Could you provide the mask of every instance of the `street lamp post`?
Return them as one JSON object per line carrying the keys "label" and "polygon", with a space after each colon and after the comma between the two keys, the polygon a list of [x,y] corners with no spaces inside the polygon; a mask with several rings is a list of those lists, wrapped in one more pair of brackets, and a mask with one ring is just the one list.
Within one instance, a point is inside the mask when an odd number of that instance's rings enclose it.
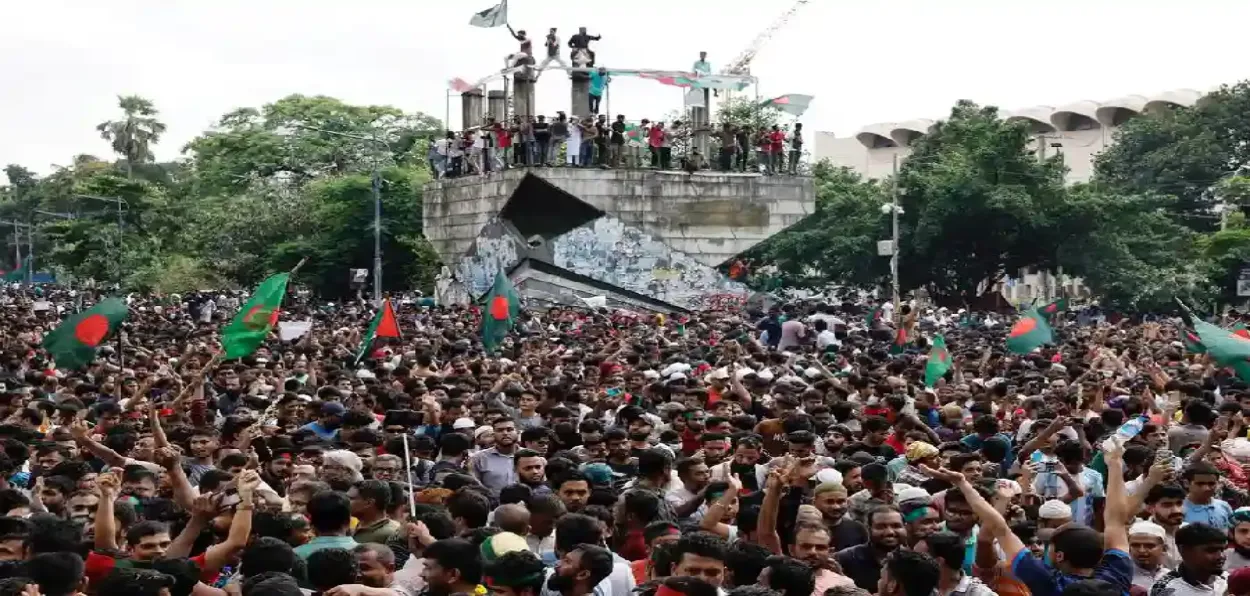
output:
{"label": "street lamp post", "polygon": [[[380,305],[382,298],[382,276],[381,211],[381,177],[378,159],[374,157],[371,179],[371,189],[374,206],[374,248],[373,271],[373,299],[375,304]],[[328,130],[302,124],[295,127],[302,129],[367,142],[371,142],[386,148],[390,148],[386,142],[374,137]]]}

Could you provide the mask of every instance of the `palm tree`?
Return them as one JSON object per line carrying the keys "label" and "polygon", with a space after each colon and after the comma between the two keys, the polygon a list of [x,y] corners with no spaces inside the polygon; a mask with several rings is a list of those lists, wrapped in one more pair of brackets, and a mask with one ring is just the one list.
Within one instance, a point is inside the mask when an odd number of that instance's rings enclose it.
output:
{"label": "palm tree", "polygon": [[158,112],[151,101],[138,96],[119,96],[119,106],[124,113],[124,119],[104,122],[96,126],[102,138],[111,143],[112,149],[126,160],[128,177],[133,177],[133,164],[152,160],[151,146],[159,142],[160,137],[166,130],[166,125],[155,118]]}

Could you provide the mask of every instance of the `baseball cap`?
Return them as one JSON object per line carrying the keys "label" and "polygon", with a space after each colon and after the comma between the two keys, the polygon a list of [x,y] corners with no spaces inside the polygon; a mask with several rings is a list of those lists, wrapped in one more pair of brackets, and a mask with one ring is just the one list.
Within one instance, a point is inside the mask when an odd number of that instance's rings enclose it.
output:
{"label": "baseball cap", "polygon": [[340,402],[327,402],[322,405],[321,410],[322,415],[327,416],[342,415],[346,413],[346,408]]}

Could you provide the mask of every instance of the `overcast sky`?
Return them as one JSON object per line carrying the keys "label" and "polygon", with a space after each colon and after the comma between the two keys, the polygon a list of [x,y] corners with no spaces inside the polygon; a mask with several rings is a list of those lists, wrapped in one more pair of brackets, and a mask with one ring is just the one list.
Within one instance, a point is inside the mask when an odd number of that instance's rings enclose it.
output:
{"label": "overcast sky", "polygon": [[[117,115],[116,95],[137,94],[154,100],[170,130],[156,151],[159,159],[177,158],[184,144],[232,108],[259,105],[293,93],[332,95],[353,103],[389,104],[443,118],[448,78],[476,80],[503,66],[503,57],[518,47],[505,30],[469,27],[471,13],[490,7],[495,0],[213,0],[7,0],[0,11],[6,24],[0,39],[0,164],[19,163],[43,173],[81,153],[108,154],[94,126]],[[1250,3],[1243,0],[973,0],[811,0],[806,8],[761,51],[753,66],[762,98],[794,92],[815,95],[816,101],[803,120],[807,128],[851,135],[863,124],[942,116],[961,97],[1010,109],[1189,87],[1202,91],[1247,76],[1243,30],[1250,17]],[[791,0],[510,0],[510,22],[536,36],[555,25],[565,40],[581,25],[605,37],[595,45],[601,66],[687,70],[702,49],[718,71],[788,6]],[[610,93],[611,110],[634,119],[661,117],[680,106],[681,91],[650,81],[620,78]],[[539,82],[538,101],[540,111],[568,110],[568,78],[556,74]],[[459,124],[458,105],[452,105],[452,125]]]}

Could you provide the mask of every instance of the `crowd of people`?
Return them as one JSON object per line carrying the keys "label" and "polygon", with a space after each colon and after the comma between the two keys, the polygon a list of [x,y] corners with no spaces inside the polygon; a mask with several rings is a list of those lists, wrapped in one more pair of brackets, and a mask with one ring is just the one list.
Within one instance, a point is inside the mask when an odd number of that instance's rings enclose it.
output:
{"label": "crowd of people", "polygon": [[[798,174],[804,148],[801,122],[788,132],[777,125],[757,129],[725,123],[714,131],[708,130],[710,159],[692,147],[693,136],[688,125],[679,120],[669,123],[647,119],[631,124],[624,114],[575,117],[559,111],[554,117],[514,115],[508,124],[489,117],[485,126],[467,129],[458,133],[448,130],[443,137],[430,143],[427,155],[431,176],[441,178],[481,175],[521,167],[568,167],[678,169],[693,171],[709,169],[726,172],[757,172],[765,174]],[[678,145],[684,149],[675,164],[673,151]]]}
{"label": "crowd of people", "polygon": [[[251,356],[224,362],[217,347],[238,296],[132,296],[125,330],[80,371],[59,367],[40,346],[59,319],[92,300],[59,288],[0,292],[0,594],[134,596],[416,596],[828,596],[1250,594],[1250,444],[1246,438],[1250,386],[1203,355],[1186,351],[1176,329],[1162,322],[1077,323],[1063,312],[1056,316],[1054,343],[1023,355],[1004,349],[1009,324],[966,324],[960,313],[905,306],[886,314],[874,303],[797,302],[764,312],[727,309],[669,316],[598,309],[523,310],[497,352],[483,350],[477,308],[395,303],[401,336],[359,348],[374,309],[365,303],[321,303],[301,294],[286,297],[281,320],[313,322],[304,335],[283,340],[276,333]],[[935,382],[926,384],[926,363],[949,355],[952,365]]]}

